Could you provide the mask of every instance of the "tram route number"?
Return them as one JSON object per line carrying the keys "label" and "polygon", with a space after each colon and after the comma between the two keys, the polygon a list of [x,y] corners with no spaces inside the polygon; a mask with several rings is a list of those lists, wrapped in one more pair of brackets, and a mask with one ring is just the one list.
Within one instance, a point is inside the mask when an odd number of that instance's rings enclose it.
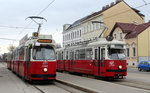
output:
{"label": "tram route number", "polygon": [[43,67],[48,67],[48,62],[43,62],[42,68]]}

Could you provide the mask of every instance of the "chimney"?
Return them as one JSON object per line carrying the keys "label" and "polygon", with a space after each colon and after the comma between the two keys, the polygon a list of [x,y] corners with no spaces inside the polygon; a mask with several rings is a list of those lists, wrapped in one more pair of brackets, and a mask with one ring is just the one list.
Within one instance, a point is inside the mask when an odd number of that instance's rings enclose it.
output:
{"label": "chimney", "polygon": [[67,24],[63,25],[63,31],[65,31],[69,28],[68,27],[72,26],[70,24]]}
{"label": "chimney", "polygon": [[107,8],[104,6],[103,5],[102,10],[105,10]]}
{"label": "chimney", "polygon": [[110,5],[110,7],[114,5],[116,3],[112,2]]}
{"label": "chimney", "polygon": [[116,0],[116,4],[122,1],[124,0]]}
{"label": "chimney", "polygon": [[106,9],[109,8],[109,5],[106,5]]}

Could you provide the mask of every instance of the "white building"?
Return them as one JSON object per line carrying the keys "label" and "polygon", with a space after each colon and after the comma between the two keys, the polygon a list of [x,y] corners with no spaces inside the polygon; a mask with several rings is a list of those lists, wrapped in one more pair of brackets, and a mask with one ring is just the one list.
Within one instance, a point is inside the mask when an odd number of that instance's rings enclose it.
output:
{"label": "white building", "polygon": [[81,22],[85,19],[83,18],[81,19],[76,21],[72,24],[65,24],[63,27],[63,47],[67,46],[71,46],[77,43],[78,42],[82,41],[82,32],[83,28],[81,24]]}

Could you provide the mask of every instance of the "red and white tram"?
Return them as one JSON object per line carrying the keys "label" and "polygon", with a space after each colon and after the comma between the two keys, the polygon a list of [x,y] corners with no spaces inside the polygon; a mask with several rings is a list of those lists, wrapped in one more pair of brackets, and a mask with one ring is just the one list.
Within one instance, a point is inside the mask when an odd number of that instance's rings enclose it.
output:
{"label": "red and white tram", "polygon": [[56,78],[56,63],[55,46],[56,44],[54,40],[53,40],[51,35],[38,35],[37,33],[32,36],[33,37],[27,38],[27,36],[26,36],[20,41],[20,45],[10,54],[9,55],[11,58],[9,61],[7,65],[8,65],[7,67],[20,76],[24,79],[27,80],[31,81],[36,80],[55,80]]}
{"label": "red and white tram", "polygon": [[94,42],[86,44],[82,44],[74,46],[67,47],[59,49],[56,50],[57,60],[57,70],[60,71],[65,71],[79,73],[87,74],[96,76],[97,77],[103,77],[118,78],[122,78],[127,75],[126,57],[125,54],[126,45],[124,42],[115,40],[109,41],[108,41],[105,39],[101,39],[101,40]]}

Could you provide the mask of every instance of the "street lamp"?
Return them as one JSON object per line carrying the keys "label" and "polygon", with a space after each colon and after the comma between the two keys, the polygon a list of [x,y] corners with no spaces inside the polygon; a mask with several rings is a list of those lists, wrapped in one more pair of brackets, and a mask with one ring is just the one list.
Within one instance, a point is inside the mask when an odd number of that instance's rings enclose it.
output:
{"label": "street lamp", "polygon": [[[100,39],[102,35],[105,31],[106,30],[109,28],[103,23],[105,22],[99,21],[92,21],[92,24],[97,23],[105,25],[104,26],[104,28],[102,32],[99,36]],[[111,36],[106,36],[106,40],[108,41],[112,41],[113,39],[113,37]]]}
{"label": "street lamp", "polygon": [[92,24],[99,23],[100,24],[104,24],[104,28],[102,32],[99,36],[99,39],[107,28],[108,30],[108,27],[103,23],[105,22],[99,21],[92,21]]}

